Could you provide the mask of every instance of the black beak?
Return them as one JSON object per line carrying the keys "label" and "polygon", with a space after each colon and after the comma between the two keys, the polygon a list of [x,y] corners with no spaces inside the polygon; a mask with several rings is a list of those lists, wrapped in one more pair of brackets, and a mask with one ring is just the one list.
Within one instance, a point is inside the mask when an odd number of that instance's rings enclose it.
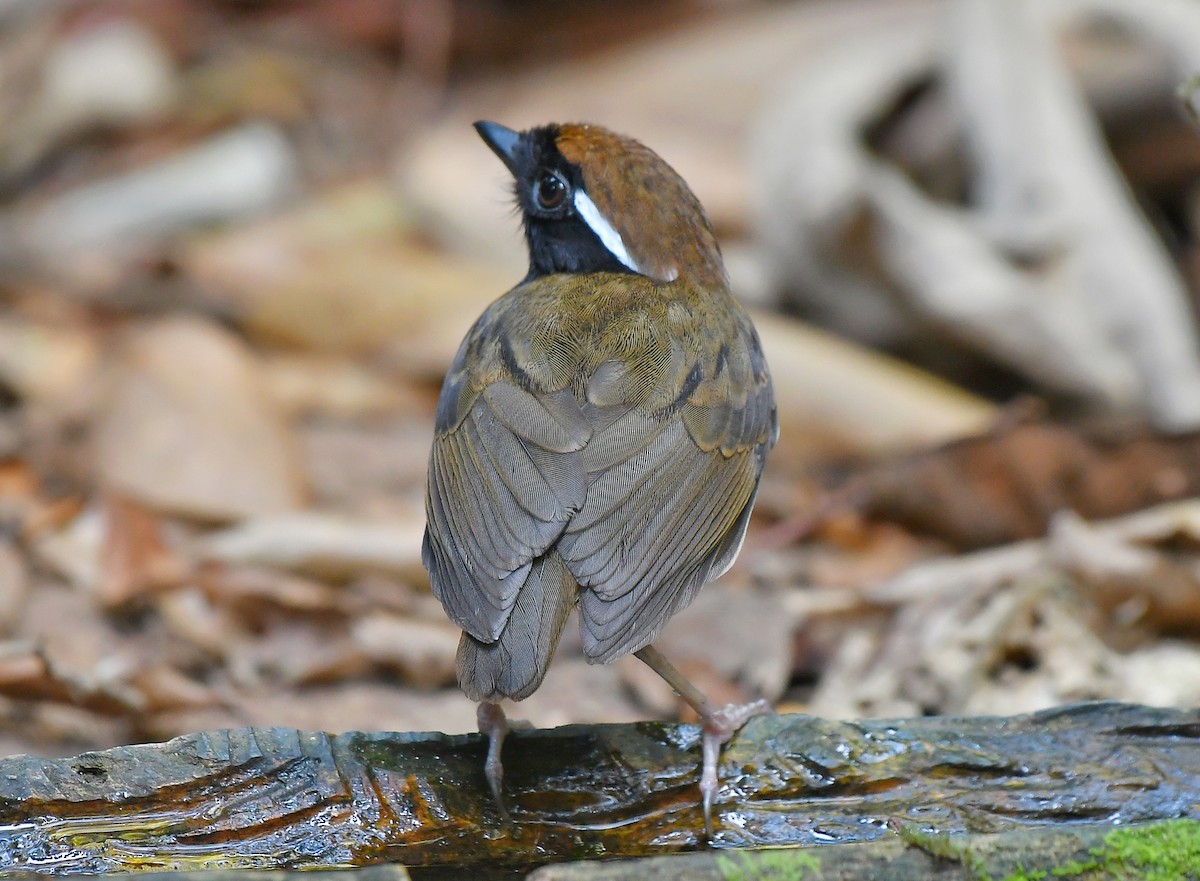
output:
{"label": "black beak", "polygon": [[515,149],[521,137],[520,133],[494,122],[486,121],[477,121],[473,124],[482,139],[503,162],[510,172],[516,176],[515,161]]}

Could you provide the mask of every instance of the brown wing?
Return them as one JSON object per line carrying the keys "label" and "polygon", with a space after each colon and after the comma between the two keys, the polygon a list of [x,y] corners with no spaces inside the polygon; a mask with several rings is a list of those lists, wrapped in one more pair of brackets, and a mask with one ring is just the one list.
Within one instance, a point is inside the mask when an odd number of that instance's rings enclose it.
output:
{"label": "brown wing", "polygon": [[[738,312],[735,334],[708,357],[698,357],[673,404],[656,409],[640,403],[629,409],[594,407],[587,411],[595,432],[581,455],[590,482],[586,501],[559,538],[557,549],[583,590],[580,600],[582,642],[589,660],[605,663],[650,643],[674,613],[688,604],[702,585],[731,566],[743,539],[767,452],[777,436],[774,394],[759,343],[748,318]],[[605,400],[605,388],[621,382],[620,366],[595,372],[589,400]],[[604,419],[606,409],[619,409],[617,418]]]}
{"label": "brown wing", "polygon": [[472,373],[468,352],[476,345],[497,343],[489,339],[485,313],[455,359],[442,391],[430,461],[426,503],[427,521],[422,557],[430,573],[432,589],[452,619],[472,637],[487,644],[498,640],[538,557],[546,553],[584,502],[587,489],[580,453],[592,433],[580,407],[569,389],[549,394],[536,394],[521,388],[511,370],[485,383]]}

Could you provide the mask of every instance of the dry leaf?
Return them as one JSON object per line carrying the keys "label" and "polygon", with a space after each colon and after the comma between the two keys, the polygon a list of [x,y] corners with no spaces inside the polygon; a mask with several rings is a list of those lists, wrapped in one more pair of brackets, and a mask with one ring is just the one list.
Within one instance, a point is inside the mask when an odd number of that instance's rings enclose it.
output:
{"label": "dry leaf", "polygon": [[423,578],[420,560],[420,548],[425,518],[415,515],[407,521],[377,522],[358,521],[318,512],[307,512],[278,517],[259,519],[210,535],[204,543],[203,552],[212,560],[233,564],[251,564],[286,568],[318,577],[345,578],[374,570]]}
{"label": "dry leaf", "polygon": [[153,599],[154,606],[168,631],[173,637],[189,643],[218,658],[229,657],[253,636],[245,629],[243,619],[227,606],[218,606],[205,591],[195,586],[163,593]]}
{"label": "dry leaf", "polygon": [[210,706],[222,703],[212,691],[161,665],[139,668],[121,676],[115,669],[100,667],[87,675],[62,668],[28,642],[0,643],[0,695],[25,701],[65,703],[102,715],[139,715],[150,711]]}
{"label": "dry leaf", "polygon": [[0,534],[0,634],[8,634],[12,633],[22,614],[30,589],[30,576],[27,562],[12,539]]}
{"label": "dry leaf", "polygon": [[440,377],[473,318],[489,302],[520,279],[516,275],[462,259],[450,259],[413,240],[395,197],[383,180],[377,180],[331,193],[292,213],[250,228],[228,231],[195,244],[183,258],[189,272],[218,297],[254,336],[328,353],[372,353],[388,347],[391,361],[421,376]]}
{"label": "dry leaf", "polygon": [[238,339],[211,323],[192,318],[171,318],[140,327],[117,353],[111,394],[96,429],[97,466],[101,483],[155,508],[205,520],[232,520],[278,513],[298,507],[303,497],[294,446],[269,397],[255,358]]}
{"label": "dry leaf", "polygon": [[368,614],[355,623],[352,631],[354,640],[370,658],[378,664],[396,669],[406,684],[421,688],[432,688],[455,684],[455,658],[460,637],[460,630],[449,622],[431,622],[384,613]]}
{"label": "dry leaf", "polygon": [[413,500],[419,498],[424,489],[428,456],[433,434],[433,410],[423,407],[391,419],[349,422],[309,418],[298,430],[297,436],[313,497],[318,507],[331,508],[353,515],[420,520]]}
{"label": "dry leaf", "polygon": [[1200,432],[1169,436],[1144,433],[1117,439],[1094,439],[1064,426],[1044,423],[1018,425],[882,464],[862,476],[863,509],[871,516],[892,520],[917,531],[941,537],[961,547],[982,547],[1043,534],[1052,515],[1069,508],[1087,519],[1112,517],[1162,502],[1200,494]]}
{"label": "dry leaf", "polygon": [[0,316],[0,382],[14,390],[22,399],[41,402],[59,400],[78,387],[96,367],[100,353],[98,334],[85,326],[68,326]]}
{"label": "dry leaf", "polygon": [[[732,578],[727,575],[725,580],[706,587],[692,604],[673,618],[655,644],[680,669],[691,668],[698,678],[706,679],[730,694],[741,690],[741,695],[730,696],[730,700],[764,697],[774,700],[783,693],[792,670],[793,619],[776,594],[731,585]],[[714,695],[709,695],[715,703],[729,702]]]}
{"label": "dry leaf", "polygon": [[400,377],[382,375],[354,362],[323,356],[319,357],[294,354],[271,354],[263,358],[262,365],[264,379],[271,395],[282,411],[290,416],[324,416],[345,420],[399,413],[407,414],[433,408],[427,386],[419,386]]}
{"label": "dry leaf", "polygon": [[[353,682],[306,687],[294,690],[271,685],[244,691],[236,712],[210,709],[157,715],[147,721],[147,731],[160,739],[188,732],[243,725],[282,726],[314,731],[443,731],[449,733],[469,733],[477,730],[475,705],[458,691],[417,692],[389,684]],[[637,717],[627,714],[629,722]]]}
{"label": "dry leaf", "polygon": [[104,534],[97,582],[93,587],[97,597],[105,607],[119,606],[145,593],[177,585],[187,577],[191,568],[188,562],[168,547],[163,538],[161,518],[132,500],[111,492],[103,498]]}
{"label": "dry leaf", "polygon": [[346,605],[342,592],[325,584],[282,571],[252,566],[208,566],[202,573],[200,582],[213,601],[239,609],[243,617],[248,617],[250,613],[264,608],[301,613],[314,614],[325,617],[338,615]]}
{"label": "dry leaf", "polygon": [[263,626],[254,641],[241,642],[227,660],[228,673],[241,689],[255,689],[267,683],[288,687],[309,683],[319,683],[361,676],[370,669],[370,662],[361,649],[336,622],[308,621],[280,618]]}

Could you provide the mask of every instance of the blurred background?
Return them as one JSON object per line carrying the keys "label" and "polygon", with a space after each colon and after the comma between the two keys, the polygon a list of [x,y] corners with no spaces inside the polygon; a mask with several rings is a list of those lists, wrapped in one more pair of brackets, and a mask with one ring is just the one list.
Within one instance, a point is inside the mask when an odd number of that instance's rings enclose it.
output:
{"label": "blurred background", "polygon": [[[841,717],[1020,712],[1092,697],[1191,706],[1200,700],[1200,356],[1200,130],[1196,125],[1200,6],[1191,0],[396,0],[0,0],[0,753],[64,754],[213,727],[274,724],[326,730],[474,730],[475,710],[453,683],[457,633],[432,597],[420,562],[425,466],[438,387],[459,340],[485,305],[521,279],[527,261],[504,170],[469,127],[479,117],[520,128],[551,121],[594,121],[642,139],[678,169],[711,212],[737,293],[753,308],[777,382],[782,429],[740,563],[671,624],[658,646],[717,701],[767,696],[782,709]],[[678,717],[675,696],[635,660],[588,667],[571,624],[545,685],[512,713],[537,725]]]}

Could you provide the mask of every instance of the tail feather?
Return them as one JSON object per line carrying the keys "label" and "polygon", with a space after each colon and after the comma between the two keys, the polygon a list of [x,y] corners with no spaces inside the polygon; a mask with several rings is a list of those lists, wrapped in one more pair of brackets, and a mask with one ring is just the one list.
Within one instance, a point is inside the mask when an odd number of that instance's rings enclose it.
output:
{"label": "tail feather", "polygon": [[459,644],[456,667],[460,685],[468,697],[475,701],[496,700],[505,697],[520,700],[532,694],[542,682],[568,615],[578,600],[578,586],[557,552],[553,550],[534,561],[527,580],[518,592],[514,606],[503,630],[495,642],[485,643],[464,632]]}

